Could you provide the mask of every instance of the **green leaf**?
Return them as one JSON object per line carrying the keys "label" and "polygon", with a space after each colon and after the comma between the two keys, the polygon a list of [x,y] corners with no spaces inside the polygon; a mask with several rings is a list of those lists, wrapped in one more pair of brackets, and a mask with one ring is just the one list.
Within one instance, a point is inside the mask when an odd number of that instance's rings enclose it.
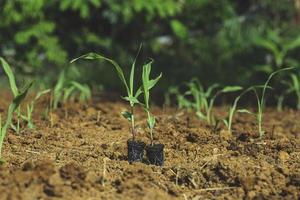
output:
{"label": "green leaf", "polygon": [[133,96],[134,88],[134,81],[135,67],[136,61],[139,54],[141,50],[142,46],[142,44],[141,44],[138,51],[133,63],[131,68],[130,77],[130,81],[129,79],[130,83],[130,95]]}
{"label": "green leaf", "polygon": [[91,91],[88,85],[85,85],[75,81],[71,81],[70,85],[71,84],[73,86],[83,94],[86,100],[91,98]]}
{"label": "green leaf", "polygon": [[121,98],[129,102],[133,105],[134,104],[139,103],[138,99],[137,98],[132,96],[133,97],[131,97],[125,96],[127,97],[123,97]]}
{"label": "green leaf", "polygon": [[48,89],[38,92],[34,100],[35,102],[37,100],[42,96],[52,91],[50,90],[52,89]]}
{"label": "green leaf", "polygon": [[225,119],[222,120],[226,127],[229,127],[229,124],[227,120]]}
{"label": "green leaf", "polygon": [[214,84],[210,86],[207,90],[204,95],[206,97],[210,97],[214,89],[215,89],[219,87],[219,84]]}
{"label": "green leaf", "polygon": [[149,90],[153,88],[161,78],[162,77],[162,73],[160,73],[160,75],[154,79],[150,80],[148,84],[149,84],[148,87]]}
{"label": "green leaf", "polygon": [[224,87],[221,91],[223,93],[234,92],[244,89],[242,87],[238,86],[228,86]]}
{"label": "green leaf", "polygon": [[148,127],[151,129],[153,129],[155,126],[155,117],[153,116],[149,116],[147,120]]}
{"label": "green leaf", "polygon": [[237,112],[241,113],[254,114],[252,112],[246,109],[238,109]]}
{"label": "green leaf", "polygon": [[284,47],[287,51],[295,49],[299,47],[300,47],[300,35],[297,36],[299,37],[297,37],[293,40],[284,45]]}
{"label": "green leaf", "polygon": [[71,96],[75,89],[75,86],[72,86],[64,89],[63,102],[65,102],[69,100]]}
{"label": "green leaf", "polygon": [[[0,149],[2,146],[2,144],[6,134],[7,130],[7,129],[11,124],[12,119],[13,115],[13,114],[19,106],[26,96],[29,89],[32,85],[34,83],[30,82],[32,83],[27,84],[24,88],[13,100],[8,109],[6,121],[4,125],[1,130],[0,141]],[[1,154],[0,156],[1,158]]]}
{"label": "green leaf", "polygon": [[130,112],[126,111],[125,111],[121,113],[123,117],[129,121],[133,120],[132,119],[132,114]]}
{"label": "green leaf", "polygon": [[11,69],[11,68],[7,62],[1,57],[0,56],[0,60],[2,64],[4,70],[8,78],[11,89],[12,92],[14,97],[16,97],[17,96],[19,92],[16,84],[15,77]]}
{"label": "green leaf", "polygon": [[113,60],[103,56],[99,54],[93,53],[88,53],[72,60],[71,59],[71,64],[79,59],[87,59],[91,60],[98,59],[102,59],[109,62],[110,63],[114,66],[120,79],[126,88],[128,95],[130,95],[130,90],[128,86],[125,78],[124,75],[122,68]]}
{"label": "green leaf", "polygon": [[142,88],[143,87],[139,87],[138,90],[137,90],[135,95],[133,96],[136,98],[137,98],[143,93]]}
{"label": "green leaf", "polygon": [[291,74],[291,77],[294,89],[297,91],[299,91],[300,90],[299,79],[298,78],[295,74]]}
{"label": "green leaf", "polygon": [[184,39],[187,38],[188,34],[188,32],[187,28],[184,24],[177,20],[172,20],[171,22],[171,26],[172,30],[178,38]]}

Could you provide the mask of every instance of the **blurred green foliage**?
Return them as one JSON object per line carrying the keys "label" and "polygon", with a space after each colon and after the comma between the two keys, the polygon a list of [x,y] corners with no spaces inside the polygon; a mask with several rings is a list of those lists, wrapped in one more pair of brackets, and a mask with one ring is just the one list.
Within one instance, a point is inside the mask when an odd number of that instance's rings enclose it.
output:
{"label": "blurred green foliage", "polygon": [[[221,0],[217,1],[203,0],[129,0],[122,1],[114,0],[1,0],[0,5],[0,54],[12,63],[20,73],[33,76],[38,75],[44,81],[54,82],[57,77],[57,71],[69,65],[68,61],[75,57],[91,51],[102,53],[118,60],[122,66],[128,66],[127,71],[134,58],[135,53],[139,45],[143,42],[143,48],[140,60],[153,58],[156,72],[162,71],[165,75],[160,86],[165,88],[171,85],[176,85],[193,77],[197,77],[207,86],[212,83],[250,85],[265,79],[271,72],[279,67],[298,66],[300,40],[299,27],[299,0]],[[90,65],[98,65],[98,63],[85,63],[81,62],[79,71],[83,79],[91,84],[98,83],[117,88],[114,84],[113,70],[108,70],[109,66],[105,63],[92,69]]]}

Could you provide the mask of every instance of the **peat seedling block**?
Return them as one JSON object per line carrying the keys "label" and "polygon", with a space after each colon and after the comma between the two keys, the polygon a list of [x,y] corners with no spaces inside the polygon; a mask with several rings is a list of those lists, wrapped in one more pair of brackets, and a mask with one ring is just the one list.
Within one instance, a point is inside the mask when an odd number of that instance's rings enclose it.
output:
{"label": "peat seedling block", "polygon": [[145,143],[139,141],[135,141],[131,139],[127,141],[128,151],[128,161],[129,163],[136,162],[141,162],[143,159],[144,153]]}
{"label": "peat seedling block", "polygon": [[163,166],[164,162],[164,145],[162,144],[156,144],[152,145],[148,145],[146,148],[146,151],[147,157],[150,163],[151,164],[159,166]]}

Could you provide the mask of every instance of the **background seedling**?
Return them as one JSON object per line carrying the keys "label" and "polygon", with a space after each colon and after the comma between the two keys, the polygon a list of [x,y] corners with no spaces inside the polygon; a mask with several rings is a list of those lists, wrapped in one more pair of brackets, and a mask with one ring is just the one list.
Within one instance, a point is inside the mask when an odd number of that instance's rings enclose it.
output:
{"label": "background seedling", "polygon": [[27,122],[27,125],[29,129],[33,129],[34,128],[34,124],[32,118],[32,113],[33,115],[35,105],[39,98],[40,98],[44,95],[50,92],[52,90],[48,89],[43,91],[38,92],[34,99],[32,100],[30,104],[27,104],[27,111],[26,115],[21,115],[21,118]]}
{"label": "background seedling", "polygon": [[251,88],[249,88],[243,91],[240,95],[236,97],[233,103],[229,108],[228,116],[227,119],[223,119],[223,121],[229,132],[232,132],[232,124],[234,115],[236,112],[245,113],[252,113],[246,109],[237,109],[237,107],[238,103],[242,96],[246,94],[248,92],[254,89],[251,86]]}
{"label": "background seedling", "polygon": [[290,77],[290,81],[288,82],[284,82],[287,87],[287,88],[278,98],[277,109],[278,111],[282,111],[283,102],[286,96],[291,94],[294,93],[296,97],[296,106],[299,111],[300,109],[300,77],[296,74],[291,74]]}
{"label": "background seedling", "polygon": [[217,85],[219,84],[215,84],[211,86],[205,91],[202,86],[198,80],[195,79],[188,83],[189,89],[186,94],[191,95],[193,98],[193,107],[195,110],[197,116],[201,119],[206,120],[208,124],[213,125],[215,124],[215,119],[212,112],[215,100],[220,94],[239,91],[243,88],[239,86],[227,86],[215,92],[214,91],[221,86]]}
{"label": "background seedling", "polygon": [[166,106],[170,106],[171,105],[172,97],[174,97],[177,104],[177,108],[180,109],[187,109],[185,110],[190,111],[192,108],[192,102],[186,98],[187,94],[181,94],[179,90],[179,87],[175,86],[172,86],[168,88],[167,92],[166,92],[164,97]]}
{"label": "background seedling", "polygon": [[3,142],[7,132],[7,130],[10,125],[12,121],[13,114],[19,106],[23,100],[25,98],[28,91],[32,84],[28,84],[30,85],[25,86],[23,90],[15,97],[14,98],[8,109],[7,116],[7,117],[3,126],[2,125],[2,118],[0,121],[0,163],[3,162],[2,157],[2,152]]}
{"label": "background seedling", "polygon": [[55,110],[56,109],[58,108],[58,104],[61,103],[65,103],[70,100],[72,99],[76,99],[77,96],[79,96],[79,100],[83,102],[88,101],[91,97],[91,90],[89,86],[85,84],[82,84],[76,81],[73,81],[67,80],[66,76],[66,72],[64,69],[60,74],[56,84],[53,91],[51,104],[51,108]]}
{"label": "background seedling", "polygon": [[127,96],[121,98],[129,102],[130,107],[130,111],[128,111],[122,112],[123,117],[127,119],[131,123],[131,127],[132,139],[135,140],[136,136],[135,118],[134,113],[134,109],[135,105],[140,103],[138,99],[139,95],[140,96],[142,92],[141,86],[135,91],[134,87],[135,83],[134,84],[135,66],[136,60],[141,48],[141,45],[135,59],[131,67],[131,70],[128,84],[123,71],[119,64],[113,60],[96,53],[89,53],[81,56],[72,60],[71,63],[72,63],[79,59],[85,59],[92,60],[97,59],[104,60],[112,64],[114,67],[116,71],[119,78],[126,89],[127,95]]}
{"label": "background seedling", "polygon": [[150,131],[151,146],[152,144],[153,146],[153,132],[155,125],[155,118],[153,115],[150,111],[150,91],[157,83],[162,76],[162,74],[161,74],[157,77],[154,79],[150,79],[151,67],[152,62],[149,63],[143,66],[142,79],[142,85],[144,97],[144,108],[147,113],[147,124]]}
{"label": "background seedling", "polygon": [[[15,77],[11,68],[7,62],[1,57],[0,56],[0,60],[5,73],[9,81],[10,88],[12,93],[15,99],[20,93],[16,83]],[[13,123],[10,123],[11,128],[18,134],[20,133],[20,127],[21,115],[21,111],[20,106],[17,106],[17,112],[16,110],[17,116],[17,122],[15,126]],[[30,86],[32,85],[31,83]]]}
{"label": "background seedling", "polygon": [[0,56],[0,60],[4,70],[8,78],[11,89],[14,96],[13,100],[9,106],[7,113],[7,116],[4,125],[2,125],[2,118],[0,115],[0,162],[3,162],[2,157],[2,152],[3,142],[7,132],[8,127],[10,126],[12,122],[13,114],[19,107],[21,103],[26,96],[27,93],[29,89],[32,85],[32,82],[19,91],[16,85],[15,78],[13,73],[10,67],[6,61],[2,58]]}
{"label": "background seedling", "polygon": [[263,137],[265,132],[262,127],[265,102],[266,101],[265,99],[266,89],[269,88],[269,83],[274,75],[275,75],[281,72],[293,69],[294,68],[285,68],[278,70],[270,74],[268,78],[263,87],[262,93],[260,97],[259,95],[256,88],[254,87],[253,86],[253,90],[255,94],[257,101],[257,111],[256,115],[258,124],[258,129],[260,138],[262,138]]}

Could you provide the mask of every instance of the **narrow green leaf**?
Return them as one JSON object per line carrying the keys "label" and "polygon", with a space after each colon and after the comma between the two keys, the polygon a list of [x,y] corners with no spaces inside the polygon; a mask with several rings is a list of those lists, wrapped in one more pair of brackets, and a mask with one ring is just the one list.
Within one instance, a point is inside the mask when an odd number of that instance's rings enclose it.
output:
{"label": "narrow green leaf", "polygon": [[125,111],[121,113],[123,117],[129,121],[133,120],[132,119],[132,114],[130,112],[126,111]]}
{"label": "narrow green leaf", "polygon": [[15,77],[11,69],[11,68],[7,62],[1,57],[0,56],[0,60],[2,64],[4,70],[8,78],[11,89],[14,97],[16,97],[17,96],[19,92],[16,84]]}
{"label": "narrow green leaf", "polygon": [[52,89],[48,89],[38,92],[34,100],[35,102],[37,100],[42,96],[52,91],[50,90]]}
{"label": "narrow green leaf", "polygon": [[128,86],[125,78],[124,75],[122,68],[113,60],[103,56],[99,54],[93,53],[88,53],[72,60],[71,59],[71,63],[72,63],[80,59],[87,59],[91,60],[96,59],[102,59],[109,62],[110,63],[114,66],[120,79],[126,88],[128,95],[130,94],[130,90]]}
{"label": "narrow green leaf", "polygon": [[252,112],[246,109],[238,109],[237,112],[241,113],[254,114]]}
{"label": "narrow green leaf", "polygon": [[138,51],[133,63],[131,68],[130,77],[129,82],[130,80],[130,95],[133,96],[134,88],[134,83],[135,67],[136,61],[141,50],[142,46],[142,44],[141,44]]}
{"label": "narrow green leaf", "polygon": [[10,125],[12,120],[13,114],[19,106],[26,96],[30,87],[31,87],[33,83],[31,81],[31,83],[26,85],[22,91],[14,98],[8,109],[7,118],[5,123],[1,130],[0,143],[1,143],[0,146],[2,146],[3,140],[5,137],[7,130],[7,129]]}
{"label": "narrow green leaf", "polygon": [[162,72],[159,76],[154,79],[150,80],[149,83],[148,88],[149,90],[153,88],[161,78],[162,76]]}
{"label": "narrow green leaf", "polygon": [[244,89],[242,87],[238,86],[228,86],[224,87],[221,91],[223,93],[234,92]]}

